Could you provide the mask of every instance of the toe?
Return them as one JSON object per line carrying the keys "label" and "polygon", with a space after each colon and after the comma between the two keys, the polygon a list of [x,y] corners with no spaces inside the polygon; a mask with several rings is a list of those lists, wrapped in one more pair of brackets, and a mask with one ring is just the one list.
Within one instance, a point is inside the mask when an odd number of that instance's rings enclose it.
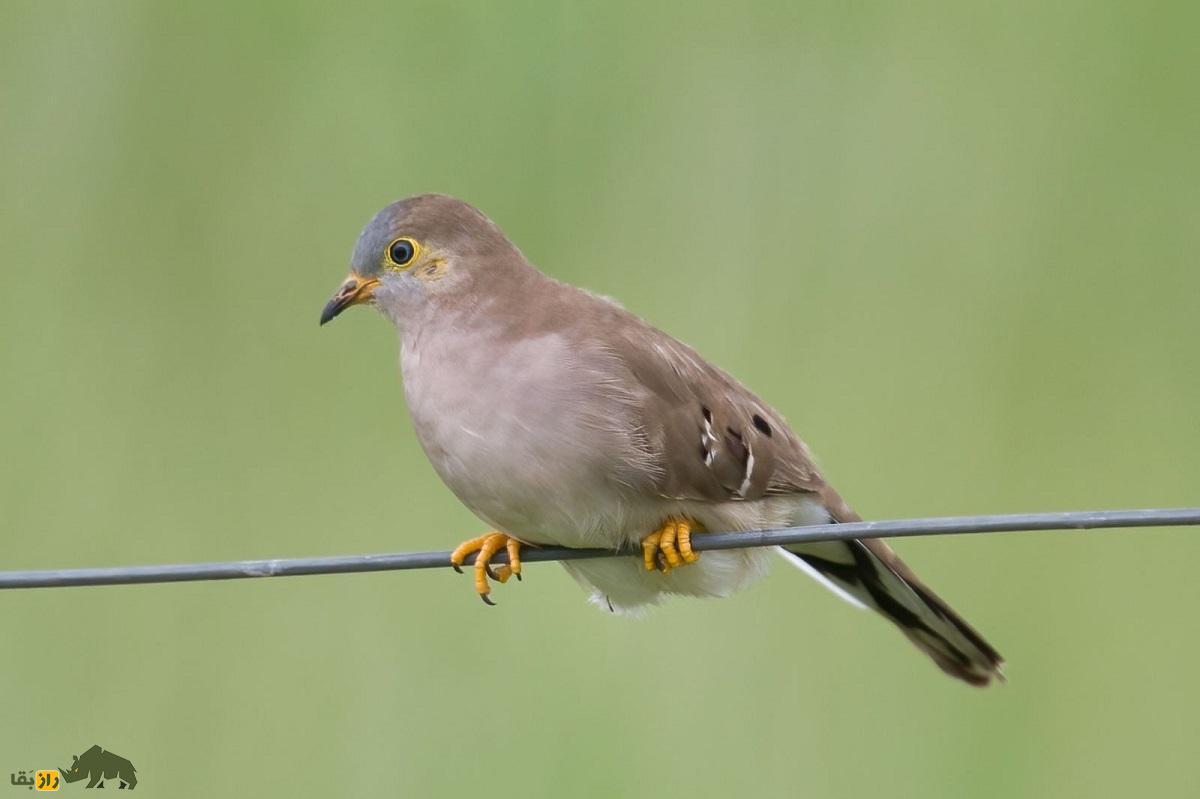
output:
{"label": "toe", "polygon": [[664,526],[659,544],[659,547],[668,563],[672,567],[677,567],[683,564],[683,560],[676,546],[676,542],[678,530],[678,523],[672,519]]}
{"label": "toe", "polygon": [[487,601],[486,597],[490,592],[490,587],[488,581],[486,564],[477,557],[476,563],[474,569],[474,585],[476,593],[485,598],[485,602]]}
{"label": "toe", "polygon": [[520,554],[521,542],[514,538],[508,537],[505,545],[509,560],[509,567],[512,574],[516,576],[519,581],[521,578],[521,563]]}
{"label": "toe", "polygon": [[659,550],[659,541],[662,533],[656,532],[645,537],[642,541],[644,567],[646,571],[654,571],[656,568],[656,555]]}
{"label": "toe", "polygon": [[491,572],[490,559],[503,544],[506,536],[499,534],[485,536],[474,562],[475,589],[485,603],[491,605],[496,604],[487,597],[490,593],[490,586],[488,582],[488,577]]}
{"label": "toe", "polygon": [[450,556],[450,562],[455,571],[461,573],[461,567],[469,554],[478,550],[489,536],[485,535],[469,539],[458,545],[452,552]]}

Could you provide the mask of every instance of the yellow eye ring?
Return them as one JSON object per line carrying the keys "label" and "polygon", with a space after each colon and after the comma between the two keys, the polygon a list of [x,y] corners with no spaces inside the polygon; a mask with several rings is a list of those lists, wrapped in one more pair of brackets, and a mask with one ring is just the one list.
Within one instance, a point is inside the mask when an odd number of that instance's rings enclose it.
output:
{"label": "yellow eye ring", "polygon": [[389,244],[387,251],[388,261],[393,265],[399,267],[406,267],[414,261],[419,252],[419,245],[412,238],[402,237],[394,240]]}

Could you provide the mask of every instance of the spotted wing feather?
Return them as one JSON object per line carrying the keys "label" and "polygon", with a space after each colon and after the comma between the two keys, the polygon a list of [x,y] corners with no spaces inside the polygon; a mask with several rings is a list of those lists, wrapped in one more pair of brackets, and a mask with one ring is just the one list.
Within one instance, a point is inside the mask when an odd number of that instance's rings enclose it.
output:
{"label": "spotted wing feather", "polygon": [[631,341],[624,351],[626,366],[643,390],[642,419],[648,441],[661,463],[658,491],[667,498],[718,502],[755,500],[771,494],[820,493],[828,490],[803,443],[791,431],[781,416],[729,375],[706,362],[690,348],[652,328],[645,330],[649,340]]}

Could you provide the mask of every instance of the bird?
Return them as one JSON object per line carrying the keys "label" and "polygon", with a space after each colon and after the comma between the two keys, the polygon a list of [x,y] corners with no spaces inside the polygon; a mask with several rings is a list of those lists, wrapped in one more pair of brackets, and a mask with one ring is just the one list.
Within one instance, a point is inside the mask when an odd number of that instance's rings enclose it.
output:
{"label": "bird", "polygon": [[[493,220],[463,200],[442,194],[421,194],[388,204],[364,227],[352,251],[349,274],[320,313],[322,326],[352,306],[370,304],[392,323],[398,335],[403,390],[417,438],[438,477],[491,530],[462,542],[450,556],[456,571],[473,555],[474,589],[490,605],[492,583],[521,577],[521,547],[550,545],[640,551],[641,555],[566,561],[562,564],[597,606],[612,613],[637,615],[670,596],[726,597],[764,576],[773,554],[760,548],[696,552],[691,541],[707,532],[736,532],[804,525],[849,523],[861,519],[822,476],[808,448],[779,413],[729,374],[706,361],[697,351],[623,308],[616,300],[561,282],[536,268]],[[919,579],[883,540],[857,539],[781,546],[776,552],[851,604],[873,610],[893,624],[946,674],[978,687],[1003,679],[1003,658],[979,633]],[[503,550],[509,563],[493,567],[491,559]]]}

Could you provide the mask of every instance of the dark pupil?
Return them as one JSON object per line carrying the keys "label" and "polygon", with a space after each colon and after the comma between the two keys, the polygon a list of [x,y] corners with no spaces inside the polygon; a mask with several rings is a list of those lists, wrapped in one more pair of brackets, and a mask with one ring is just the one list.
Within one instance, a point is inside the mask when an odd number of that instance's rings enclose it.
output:
{"label": "dark pupil", "polygon": [[394,262],[401,265],[406,264],[413,256],[413,248],[410,242],[404,241],[397,241],[391,245],[390,256]]}

